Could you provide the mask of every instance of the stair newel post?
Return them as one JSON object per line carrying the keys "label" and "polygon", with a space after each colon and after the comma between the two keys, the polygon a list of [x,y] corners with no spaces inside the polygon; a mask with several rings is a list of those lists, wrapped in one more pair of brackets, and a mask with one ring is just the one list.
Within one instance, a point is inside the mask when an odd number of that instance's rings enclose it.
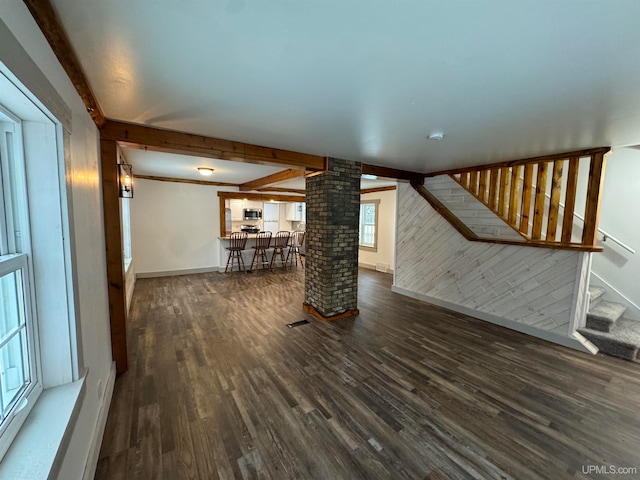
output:
{"label": "stair newel post", "polygon": [[603,188],[605,167],[607,154],[598,152],[591,156],[587,195],[585,207],[585,221],[582,240],[583,245],[596,246],[598,229],[602,188]]}

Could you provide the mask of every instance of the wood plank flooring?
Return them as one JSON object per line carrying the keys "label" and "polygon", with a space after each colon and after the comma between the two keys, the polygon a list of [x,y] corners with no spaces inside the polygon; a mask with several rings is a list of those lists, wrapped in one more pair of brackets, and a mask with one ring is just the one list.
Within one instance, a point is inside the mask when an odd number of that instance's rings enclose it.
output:
{"label": "wood plank flooring", "polygon": [[[285,272],[248,274],[205,274],[137,280],[129,326],[130,370],[117,380],[98,465],[96,479],[467,479],[535,479],[640,478],[640,365],[602,356],[586,355],[392,293],[390,275],[360,269],[358,317],[327,324],[303,313],[303,269]],[[638,467],[637,473],[626,477],[586,472],[589,466]],[[307,318],[311,323],[290,329],[285,324]]]}

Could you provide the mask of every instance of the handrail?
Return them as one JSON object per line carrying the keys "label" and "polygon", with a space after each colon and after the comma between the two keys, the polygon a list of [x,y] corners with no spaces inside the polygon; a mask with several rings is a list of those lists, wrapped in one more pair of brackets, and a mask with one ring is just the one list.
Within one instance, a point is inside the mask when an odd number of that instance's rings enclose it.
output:
{"label": "handrail", "polygon": [[[634,254],[637,252],[635,250],[616,238],[598,227],[598,232],[603,235],[603,242],[606,242],[607,239],[611,240],[618,245],[632,254]],[[574,215],[584,222],[586,220],[581,216],[574,212]]]}
{"label": "handrail", "polygon": [[[598,228],[597,231],[602,234],[604,243],[608,238],[632,254],[634,254],[637,252],[635,250],[613,236],[609,234],[600,228]],[[579,219],[583,222],[585,222],[585,218],[580,215],[574,211],[573,215]],[[545,197],[551,200],[551,196],[545,192]],[[562,202],[558,205],[564,210],[565,206]]]}

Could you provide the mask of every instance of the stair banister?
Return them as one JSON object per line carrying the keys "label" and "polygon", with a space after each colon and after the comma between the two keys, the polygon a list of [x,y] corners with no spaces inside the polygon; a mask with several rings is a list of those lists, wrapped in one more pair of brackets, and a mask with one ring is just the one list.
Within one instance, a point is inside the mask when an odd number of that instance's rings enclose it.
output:
{"label": "stair banister", "polygon": [[[617,244],[622,248],[632,254],[636,254],[636,250],[629,246],[612,235],[600,228],[597,229],[598,233],[600,233],[603,237],[602,241],[605,242],[608,240],[610,240]],[[576,217],[583,222],[585,221],[584,217],[574,211],[572,216]],[[566,206],[560,202],[560,207],[566,212],[568,211]],[[545,194],[546,198],[550,199],[551,198],[549,194]],[[568,215],[567,218],[571,218]]]}

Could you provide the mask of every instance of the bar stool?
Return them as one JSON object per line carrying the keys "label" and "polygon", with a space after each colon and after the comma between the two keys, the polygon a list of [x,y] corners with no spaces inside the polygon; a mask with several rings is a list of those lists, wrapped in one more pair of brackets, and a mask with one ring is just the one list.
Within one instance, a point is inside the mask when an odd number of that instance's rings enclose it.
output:
{"label": "bar stool", "polygon": [[261,263],[264,269],[264,265],[269,265],[269,262],[266,250],[270,247],[272,232],[261,232],[256,235],[255,242],[255,246],[251,247],[254,249],[254,253],[251,265],[249,271],[254,270],[252,269],[255,262],[257,267]]}
{"label": "bar stool", "polygon": [[289,263],[289,257],[292,256],[291,261],[291,266],[293,266],[294,258],[295,260],[296,268],[298,264],[298,258],[300,259],[300,263],[304,269],[304,265],[302,257],[300,251],[300,247],[303,245],[306,232],[302,231],[293,231],[290,237],[289,245],[289,249],[285,263]]}
{"label": "bar stool", "polygon": [[286,269],[286,260],[284,254],[284,250],[288,245],[290,236],[290,232],[286,231],[277,232],[274,241],[274,249],[270,265],[270,270],[274,270],[273,269],[277,254],[280,256],[280,262],[282,267]]}
{"label": "bar stool", "polygon": [[237,261],[238,271],[246,271],[246,269],[242,255],[242,251],[245,250],[248,236],[246,232],[233,232],[230,236],[230,245],[225,249],[229,250],[229,254],[225,272],[226,273],[230,265],[231,267],[231,272],[233,272],[234,265]]}

